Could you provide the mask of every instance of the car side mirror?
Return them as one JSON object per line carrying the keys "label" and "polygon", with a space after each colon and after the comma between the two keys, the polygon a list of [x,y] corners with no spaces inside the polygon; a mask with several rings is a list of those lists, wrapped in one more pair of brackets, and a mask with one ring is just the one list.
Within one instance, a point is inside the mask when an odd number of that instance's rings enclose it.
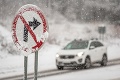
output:
{"label": "car side mirror", "polygon": [[89,50],[90,48],[90,50],[95,48],[95,46],[90,46]]}

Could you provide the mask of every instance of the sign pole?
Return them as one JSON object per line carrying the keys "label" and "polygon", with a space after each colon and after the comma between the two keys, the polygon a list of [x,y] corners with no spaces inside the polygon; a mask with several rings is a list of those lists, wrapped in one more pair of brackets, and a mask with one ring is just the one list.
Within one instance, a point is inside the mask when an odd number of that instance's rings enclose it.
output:
{"label": "sign pole", "polygon": [[24,56],[24,80],[27,80],[27,68],[28,56]]}
{"label": "sign pole", "polygon": [[38,51],[36,51],[35,54],[35,59],[34,64],[35,62],[34,67],[34,80],[37,80],[37,76],[38,68]]}
{"label": "sign pole", "polygon": [[[24,80],[27,80],[27,72],[28,60],[28,56],[25,56],[31,54],[29,53],[34,53],[35,51],[34,72],[34,80],[37,80],[38,64],[38,51],[36,50],[39,50],[45,41],[48,37],[48,31],[49,27],[47,23],[47,19],[46,21],[45,17],[40,8],[35,5],[29,4],[22,6],[17,12],[14,19],[12,23],[12,35],[13,41],[18,49],[22,51],[24,54]],[[22,29],[23,29],[23,31],[18,31]],[[23,34],[24,35],[19,35],[19,34]],[[33,42],[33,44],[30,43]],[[29,11],[29,15],[28,13]]]}

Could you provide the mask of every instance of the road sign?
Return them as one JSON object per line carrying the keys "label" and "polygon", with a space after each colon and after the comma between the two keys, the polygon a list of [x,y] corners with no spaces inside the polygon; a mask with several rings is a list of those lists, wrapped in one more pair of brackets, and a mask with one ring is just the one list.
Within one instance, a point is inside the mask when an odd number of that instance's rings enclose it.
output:
{"label": "road sign", "polygon": [[104,34],[106,33],[106,29],[105,25],[102,25],[98,27],[99,37],[101,40],[104,40]]}
{"label": "road sign", "polygon": [[101,34],[105,34],[106,32],[106,27],[104,26],[99,26],[98,28],[98,32]]}
{"label": "road sign", "polygon": [[45,41],[48,36],[48,26],[45,16],[44,16],[42,11],[36,6],[31,4],[28,4],[24,6],[19,9],[16,14],[12,24],[12,34],[13,40],[18,49],[25,53],[25,56],[28,52],[28,54],[31,53],[32,53],[39,50]]}

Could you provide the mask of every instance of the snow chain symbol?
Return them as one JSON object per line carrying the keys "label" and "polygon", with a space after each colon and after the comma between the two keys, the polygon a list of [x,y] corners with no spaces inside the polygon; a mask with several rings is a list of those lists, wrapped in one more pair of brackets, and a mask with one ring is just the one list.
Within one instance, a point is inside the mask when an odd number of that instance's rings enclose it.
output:
{"label": "snow chain symbol", "polygon": [[[29,26],[34,28],[32,29],[35,30],[41,23],[37,21],[38,20],[33,17],[33,22],[31,21],[27,21],[29,22]],[[24,32],[23,37],[23,41],[26,42],[28,41],[28,31],[26,27],[24,25]]]}

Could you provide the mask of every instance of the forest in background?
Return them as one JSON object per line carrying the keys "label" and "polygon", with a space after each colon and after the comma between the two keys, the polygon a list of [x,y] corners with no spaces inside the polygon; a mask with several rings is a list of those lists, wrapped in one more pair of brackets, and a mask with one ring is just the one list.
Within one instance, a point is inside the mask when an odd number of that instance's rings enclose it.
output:
{"label": "forest in background", "polygon": [[34,4],[40,7],[45,13],[48,17],[52,15],[54,16],[54,13],[57,12],[59,13],[67,19],[67,20],[71,21],[75,20],[73,21],[90,22],[102,21],[101,22],[107,21],[111,23],[113,23],[117,25],[119,25],[120,23],[120,0],[0,0],[0,18],[3,20],[8,19],[6,18],[11,16],[13,18],[17,10],[22,6],[26,4]]}

